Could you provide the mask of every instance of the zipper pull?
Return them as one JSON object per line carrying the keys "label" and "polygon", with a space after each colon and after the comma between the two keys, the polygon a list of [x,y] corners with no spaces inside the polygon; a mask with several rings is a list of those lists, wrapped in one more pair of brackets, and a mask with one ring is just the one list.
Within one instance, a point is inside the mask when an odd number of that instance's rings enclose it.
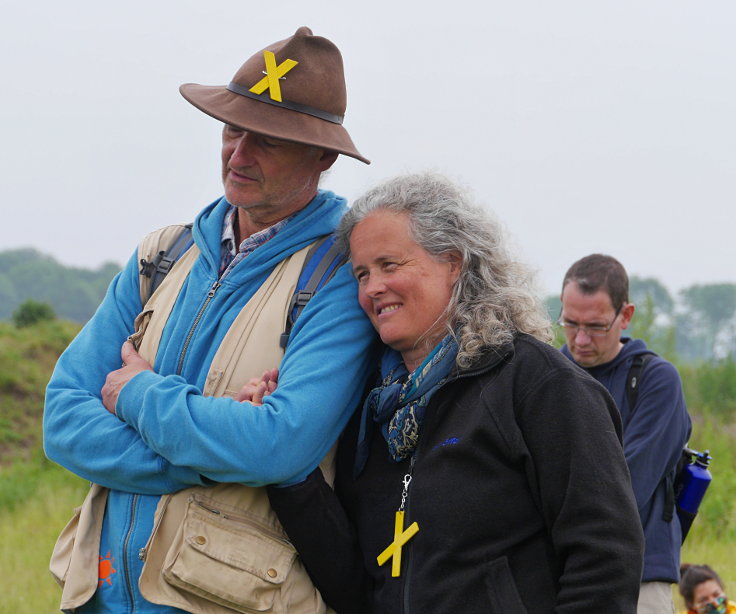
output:
{"label": "zipper pull", "polygon": [[146,553],[146,549],[145,547],[141,547],[138,552],[138,556],[139,560],[144,561],[145,561]]}
{"label": "zipper pull", "polygon": [[211,299],[214,295],[221,285],[219,281],[216,281],[212,286],[207,295],[207,297]]}

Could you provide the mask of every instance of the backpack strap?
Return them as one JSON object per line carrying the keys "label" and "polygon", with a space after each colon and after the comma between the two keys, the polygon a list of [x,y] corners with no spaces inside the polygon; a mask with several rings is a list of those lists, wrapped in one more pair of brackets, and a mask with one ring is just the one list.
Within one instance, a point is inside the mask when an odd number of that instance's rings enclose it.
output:
{"label": "backpack strap", "polygon": [[[141,243],[138,252],[140,260],[140,292],[142,305],[146,304],[178,259],[193,245],[192,224],[169,226],[149,234]],[[308,252],[294,293],[290,303],[285,329],[280,338],[280,347],[285,350],[293,325],[307,304],[318,290],[331,279],[339,267],[348,260],[336,244],[336,236],[332,234],[323,236],[313,243]]]}
{"label": "backpack strap", "polygon": [[626,385],[626,394],[630,412],[633,409],[638,399],[639,385],[641,375],[646,365],[656,354],[650,353],[645,354],[639,354],[634,357],[633,361],[628,373]]}
{"label": "backpack strap", "polygon": [[324,286],[334,275],[338,268],[347,261],[347,256],[338,248],[335,234],[322,237],[313,244],[306,256],[305,263],[298,281],[296,289],[292,297],[285,327],[280,339],[280,346],[285,349],[287,345],[292,327],[307,304],[320,288]]}
{"label": "backpack strap", "polygon": [[[641,375],[646,365],[656,354],[650,353],[635,356],[628,373],[626,389],[626,393],[630,412],[634,408],[638,397]],[[680,467],[680,461],[675,469],[669,472],[663,477],[662,481],[665,485],[665,498],[662,516],[662,521],[669,522],[673,519],[676,499],[675,494],[675,479]]]}
{"label": "backpack strap", "polygon": [[181,225],[172,225],[151,233],[142,241],[138,251],[140,268],[139,272],[141,303],[145,305],[176,262],[193,244],[192,223]]}
{"label": "backpack strap", "polygon": [[[676,509],[677,499],[679,494],[682,489],[682,481],[685,474],[685,467],[693,462],[692,455],[696,453],[693,449],[688,448],[686,444],[671,475],[665,477],[667,489],[662,519],[668,522],[672,519],[673,514]],[[686,529],[683,533],[683,540],[687,532]],[[678,509],[678,516],[680,515]]]}

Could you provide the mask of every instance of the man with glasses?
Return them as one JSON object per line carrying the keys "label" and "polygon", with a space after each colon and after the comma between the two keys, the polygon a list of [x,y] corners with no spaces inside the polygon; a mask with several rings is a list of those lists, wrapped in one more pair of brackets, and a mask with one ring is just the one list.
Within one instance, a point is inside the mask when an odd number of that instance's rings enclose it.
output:
{"label": "man with glasses", "polygon": [[[621,414],[624,431],[624,449],[646,541],[643,574],[637,614],[672,614],[674,610],[670,585],[679,581],[679,553],[681,546],[681,529],[674,507],[672,484],[676,465],[690,434],[691,423],[685,403],[679,374],[672,364],[649,351],[642,340],[622,337],[621,333],[630,323],[636,307],[628,300],[628,276],[623,266],[614,257],[593,253],[574,263],[564,277],[561,296],[562,308],[558,324],[563,328],[567,342],[561,351],[607,388],[615,400]],[[637,377],[630,377],[630,370],[637,356],[650,355]],[[627,390],[633,386],[638,389],[635,397]],[[628,401],[635,398],[632,407]]]}

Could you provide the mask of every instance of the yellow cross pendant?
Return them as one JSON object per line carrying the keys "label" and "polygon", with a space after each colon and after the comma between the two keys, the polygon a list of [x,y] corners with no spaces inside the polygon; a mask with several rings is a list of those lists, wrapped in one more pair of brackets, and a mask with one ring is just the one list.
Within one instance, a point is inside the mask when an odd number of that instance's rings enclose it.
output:
{"label": "yellow cross pendant", "polygon": [[405,531],[403,527],[404,521],[404,511],[397,511],[395,519],[394,540],[377,558],[378,565],[381,566],[388,561],[389,558],[393,557],[392,566],[392,577],[398,577],[400,574],[401,560],[401,549],[419,530],[417,522],[413,522]]}

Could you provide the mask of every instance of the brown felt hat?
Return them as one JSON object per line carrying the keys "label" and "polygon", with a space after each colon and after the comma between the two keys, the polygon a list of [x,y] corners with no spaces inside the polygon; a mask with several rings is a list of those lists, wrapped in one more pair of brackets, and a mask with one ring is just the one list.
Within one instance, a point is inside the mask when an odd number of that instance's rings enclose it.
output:
{"label": "brown felt hat", "polygon": [[200,110],[223,122],[250,131],[281,139],[328,149],[347,155],[369,164],[368,160],[359,153],[342,124],[347,98],[342,59],[339,49],[326,38],[314,36],[308,27],[300,27],[293,36],[273,44],[254,55],[244,63],[227,86],[206,86],[188,83],[179,87],[184,98]]}

